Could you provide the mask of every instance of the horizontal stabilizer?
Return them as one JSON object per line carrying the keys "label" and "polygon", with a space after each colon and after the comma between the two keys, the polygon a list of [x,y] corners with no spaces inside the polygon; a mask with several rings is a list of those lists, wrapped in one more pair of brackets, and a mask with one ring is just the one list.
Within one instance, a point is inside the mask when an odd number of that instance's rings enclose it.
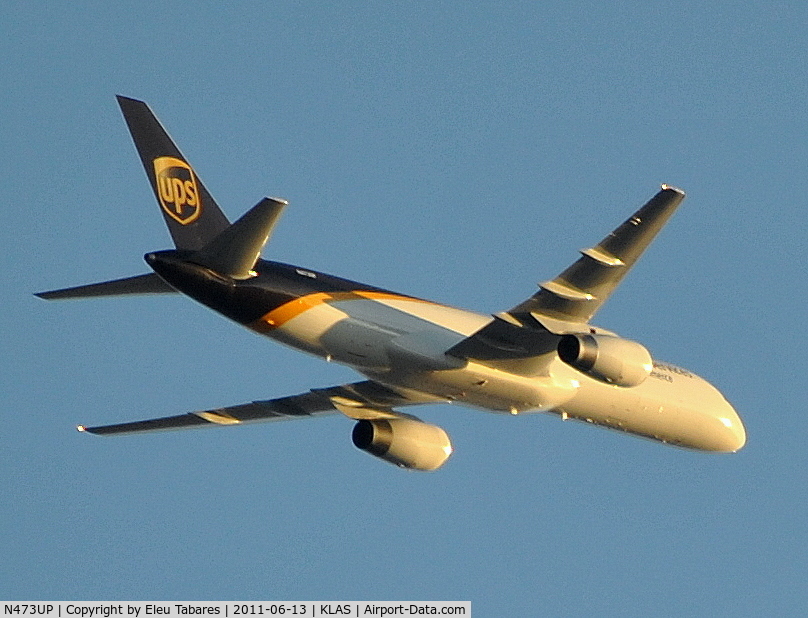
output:
{"label": "horizontal stabilizer", "polygon": [[51,300],[86,298],[110,296],[177,293],[174,289],[166,283],[155,273],[151,273],[133,277],[80,286],[34,294],[42,299]]}
{"label": "horizontal stabilizer", "polygon": [[193,256],[192,260],[210,268],[221,274],[237,279],[249,278],[253,269],[287,202],[274,198],[265,198]]}

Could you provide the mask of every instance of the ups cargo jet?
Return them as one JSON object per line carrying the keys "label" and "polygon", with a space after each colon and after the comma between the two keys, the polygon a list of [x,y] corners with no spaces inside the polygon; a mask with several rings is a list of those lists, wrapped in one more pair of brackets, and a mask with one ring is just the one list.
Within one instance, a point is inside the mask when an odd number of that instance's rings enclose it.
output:
{"label": "ups cargo jet", "polygon": [[108,435],[305,418],[340,412],[355,422],[351,438],[357,447],[400,467],[430,471],[442,467],[453,451],[447,432],[402,410],[418,404],[455,403],[498,413],[547,412],[700,451],[735,452],[745,444],[745,430],[739,415],[715,387],[690,371],[653,359],[646,347],[589,323],[684,198],[683,191],[665,184],[649,202],[555,278],[547,281],[527,300],[492,317],[405,295],[292,265],[259,258],[287,201],[265,197],[232,225],[144,101],[117,98],[176,248],[145,254],[145,260],[154,272],[133,277],[37,294],[44,299],[59,299],[138,294],[182,293],[256,332],[297,349],[353,368],[367,379],[290,396],[148,420],[77,429],[95,434]]}

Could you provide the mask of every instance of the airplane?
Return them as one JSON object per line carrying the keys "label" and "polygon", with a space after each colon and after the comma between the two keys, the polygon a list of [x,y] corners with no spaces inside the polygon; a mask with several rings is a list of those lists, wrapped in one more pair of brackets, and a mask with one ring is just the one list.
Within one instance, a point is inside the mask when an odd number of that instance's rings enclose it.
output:
{"label": "airplane", "polygon": [[546,412],[698,451],[735,452],[745,446],[746,434],[742,419],[717,388],[691,371],[653,359],[649,351],[641,344],[589,323],[684,199],[682,190],[666,184],[644,205],[598,244],[581,251],[581,257],[555,278],[539,284],[538,291],[511,309],[489,316],[359,283],[299,266],[262,259],[261,254],[287,202],[266,196],[232,225],[146,103],[118,95],[118,101],[176,249],[149,252],[143,257],[153,272],[132,277],[40,293],[44,300],[143,294],[182,293],[252,331],[312,355],[349,366],[366,379],[295,395],[160,418],[77,429],[93,434],[116,435],[200,427],[227,426],[341,413],[355,422],[351,438],[356,447],[401,468],[431,472],[444,465],[454,450],[447,432],[402,410],[419,404],[452,403],[502,414]]}

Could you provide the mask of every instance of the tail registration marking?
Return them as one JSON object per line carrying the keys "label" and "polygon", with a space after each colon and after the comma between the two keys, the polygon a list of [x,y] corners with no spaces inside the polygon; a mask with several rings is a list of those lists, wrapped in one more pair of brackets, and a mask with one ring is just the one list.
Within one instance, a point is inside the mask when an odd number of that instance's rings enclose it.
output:
{"label": "tail registration marking", "polygon": [[196,178],[192,168],[184,161],[171,157],[159,157],[153,160],[158,198],[164,212],[182,225],[188,225],[198,219],[202,211]]}

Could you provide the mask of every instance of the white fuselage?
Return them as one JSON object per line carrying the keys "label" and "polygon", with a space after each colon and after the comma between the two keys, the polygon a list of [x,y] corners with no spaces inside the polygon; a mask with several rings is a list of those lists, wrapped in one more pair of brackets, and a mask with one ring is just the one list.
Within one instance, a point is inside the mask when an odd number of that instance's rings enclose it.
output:
{"label": "white fuselage", "polygon": [[745,429],[735,410],[711,384],[690,372],[666,363],[655,362],[652,374],[641,384],[629,388],[608,384],[588,376],[560,360],[555,351],[533,357],[511,361],[480,362],[452,357],[445,352],[490,322],[491,318],[464,310],[392,294],[366,294],[364,298],[343,300],[314,295],[297,299],[265,316],[260,331],[287,345],[351,367],[366,376],[416,400],[454,402],[494,412],[514,414],[545,411],[690,448],[714,451],[735,451],[745,443]]}

